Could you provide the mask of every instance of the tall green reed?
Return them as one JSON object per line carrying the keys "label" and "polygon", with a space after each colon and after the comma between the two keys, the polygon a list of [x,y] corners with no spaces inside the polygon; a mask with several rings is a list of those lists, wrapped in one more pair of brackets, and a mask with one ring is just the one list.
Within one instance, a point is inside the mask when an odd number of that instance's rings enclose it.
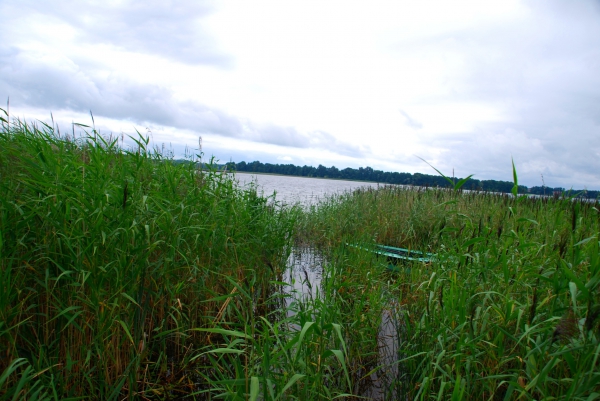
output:
{"label": "tall green reed", "polygon": [[[231,178],[210,168],[199,170],[192,154],[188,163],[175,163],[141,136],[134,138],[136,147],[122,150],[117,139],[101,136],[94,129],[80,137],[60,137],[49,125],[10,121],[4,112],[0,144],[0,260],[1,265],[0,318],[0,395],[2,399],[136,398],[163,399],[186,395],[198,399],[328,399],[373,394],[368,390],[375,375],[386,386],[383,398],[490,399],[594,399],[600,391],[598,328],[600,314],[598,238],[600,218],[597,205],[560,197],[536,199],[460,191],[460,183],[451,190],[386,187],[333,196],[311,209],[279,208],[252,190],[239,190]],[[291,303],[282,274],[292,238],[298,246],[310,244],[326,253],[320,286],[315,297],[299,297]],[[436,253],[431,263],[405,265],[398,274],[385,273],[386,261],[346,245],[350,243],[381,243]],[[398,317],[397,369],[388,369],[381,352],[381,326],[384,314]]]}
{"label": "tall green reed", "polygon": [[227,296],[252,288],[254,301],[237,297],[253,310],[268,291],[269,281],[280,273],[286,261],[295,213],[271,205],[253,189],[239,190],[232,177],[210,168],[199,170],[192,154],[188,163],[174,163],[158,149],[151,149],[148,138],[138,135],[132,149],[122,149],[117,138],[101,136],[95,129],[80,136],[60,136],[50,125],[16,120],[9,122],[5,111],[0,139],[0,272],[2,279],[0,294],[0,398],[31,398],[45,394],[54,399],[86,397],[94,399],[115,399],[124,397],[161,398],[195,391],[192,355],[212,340],[196,329],[227,325]]}
{"label": "tall green reed", "polygon": [[[598,368],[600,302],[598,252],[599,216],[597,204],[561,197],[539,199],[449,190],[388,187],[377,190],[361,190],[331,198],[307,214],[302,221],[297,240],[303,243],[312,239],[324,249],[342,250],[348,242],[380,243],[433,252],[437,255],[429,264],[411,264],[395,276],[380,274],[380,281],[374,280],[374,288],[401,305],[400,313],[398,369],[402,376],[394,384],[397,393],[409,398],[468,399],[556,398],[561,399],[592,399],[599,394],[600,372]],[[365,257],[348,251],[348,260],[339,268],[355,271],[356,259]],[[361,335],[349,329],[348,338]],[[384,269],[388,261],[380,260],[380,269]]]}

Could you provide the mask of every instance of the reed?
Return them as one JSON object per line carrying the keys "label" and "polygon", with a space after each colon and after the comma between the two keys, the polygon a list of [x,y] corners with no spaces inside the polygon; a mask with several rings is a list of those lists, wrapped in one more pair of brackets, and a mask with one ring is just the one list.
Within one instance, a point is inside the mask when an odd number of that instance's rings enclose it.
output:
{"label": "reed", "polygon": [[[199,155],[189,155],[186,163],[177,163],[141,135],[132,139],[136,146],[125,150],[117,138],[101,136],[92,126],[79,135],[61,135],[50,125],[13,120],[0,108],[0,399],[151,399],[306,400],[367,398],[378,399],[597,399],[600,395],[600,262],[599,249],[600,215],[597,203],[578,201],[567,196],[541,199],[461,191],[461,181],[451,189],[384,187],[332,196],[309,208],[281,206],[272,198],[259,196],[255,188],[239,189],[234,177],[198,163]],[[296,252],[320,252],[320,284],[311,283],[308,275],[295,275],[314,291],[309,294],[295,294],[286,275],[293,246]],[[430,262],[400,264],[397,274],[386,271],[389,261],[348,245],[377,243],[435,253]]]}
{"label": "reed", "polygon": [[[345,245],[350,242],[379,243],[432,252],[438,255],[429,263],[412,263],[395,275],[382,274],[388,261],[371,256],[381,271],[369,292],[378,293],[401,306],[398,311],[398,330],[397,377],[389,379],[390,395],[409,399],[594,399],[600,395],[600,318],[600,265],[599,250],[600,216],[597,203],[579,201],[565,196],[539,199],[450,190],[385,187],[377,190],[366,189],[332,197],[309,211],[299,223],[298,243],[314,239],[322,248],[347,255],[336,268],[347,271],[347,278],[358,274],[357,261],[366,258]],[[385,302],[371,303],[373,318],[385,311]],[[350,324],[345,326],[349,342],[360,335]],[[358,278],[347,285],[358,286],[365,278]],[[352,316],[358,322],[360,315],[349,313],[345,319]],[[371,327],[378,328],[375,318]],[[376,365],[382,366],[381,355]]]}
{"label": "reed", "polygon": [[[209,336],[205,330],[221,330],[252,313],[260,314],[270,287],[269,281],[279,276],[285,266],[294,222],[294,212],[271,205],[253,189],[240,190],[231,177],[209,167],[199,171],[194,154],[187,163],[176,163],[157,149],[150,149],[148,138],[136,136],[134,149],[121,149],[117,138],[103,137],[93,127],[79,136],[62,136],[46,123],[31,124],[20,120],[9,121],[4,109],[0,134],[0,351],[0,399],[78,399],[167,398],[196,391],[199,384],[197,350],[223,340],[217,331]],[[242,317],[231,313],[234,307],[245,312]]]}

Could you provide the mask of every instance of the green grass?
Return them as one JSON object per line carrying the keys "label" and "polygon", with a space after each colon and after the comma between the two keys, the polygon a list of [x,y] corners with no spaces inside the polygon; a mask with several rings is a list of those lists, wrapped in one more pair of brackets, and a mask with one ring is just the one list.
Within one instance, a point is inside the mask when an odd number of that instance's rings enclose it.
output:
{"label": "green grass", "polygon": [[[380,399],[571,399],[592,400],[600,397],[600,265],[599,248],[600,218],[598,204],[557,197],[540,199],[461,192],[459,183],[451,190],[397,188],[365,189],[330,197],[309,208],[279,206],[273,199],[257,195],[256,188],[239,189],[233,178],[209,167],[199,170],[198,155],[189,155],[187,163],[176,163],[141,136],[133,138],[136,147],[124,150],[116,138],[103,137],[91,126],[79,136],[62,136],[49,125],[11,121],[2,109],[0,136],[0,400],[33,399],[178,399],[283,400],[351,399],[378,394]],[[291,248],[317,250],[323,256],[321,283],[311,296],[293,295],[285,273]],[[435,253],[430,263],[399,264],[400,274],[387,271],[388,260],[348,245],[378,243]],[[382,326],[387,320],[395,329],[391,348],[385,351]]]}

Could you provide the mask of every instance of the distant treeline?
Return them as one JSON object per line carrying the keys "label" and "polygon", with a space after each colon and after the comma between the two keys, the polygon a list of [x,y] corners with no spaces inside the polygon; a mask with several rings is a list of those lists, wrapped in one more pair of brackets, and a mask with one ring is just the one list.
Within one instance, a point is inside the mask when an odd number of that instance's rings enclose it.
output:
{"label": "distant treeline", "polygon": [[[233,171],[277,174],[295,176],[367,181],[391,184],[437,187],[450,187],[449,181],[438,175],[415,173],[386,172],[368,167],[361,167],[357,169],[349,168],[339,169],[334,166],[328,167],[321,165],[317,167],[309,166],[298,166],[291,164],[279,164],[263,163],[256,161],[249,163],[243,161],[239,163],[231,162],[226,164],[228,170]],[[463,189],[495,192],[510,193],[514,184],[508,181],[470,179],[463,185]],[[525,194],[552,195],[565,193],[565,188],[559,187],[554,188],[550,187],[535,186],[530,188],[520,185],[517,192]],[[600,196],[600,191],[582,190],[574,190],[570,193],[580,197],[596,199]],[[457,183],[461,178],[455,178]]]}

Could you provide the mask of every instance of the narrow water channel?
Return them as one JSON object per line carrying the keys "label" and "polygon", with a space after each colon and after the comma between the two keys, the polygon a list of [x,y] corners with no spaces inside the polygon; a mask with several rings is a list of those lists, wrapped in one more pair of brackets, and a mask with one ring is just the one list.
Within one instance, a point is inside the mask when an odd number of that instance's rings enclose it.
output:
{"label": "narrow water channel", "polygon": [[308,247],[302,248],[294,248],[288,260],[288,264],[289,268],[286,273],[286,277],[290,286],[291,293],[295,299],[314,299],[321,290],[322,268],[324,261],[324,257],[319,252],[312,248]]}
{"label": "narrow water channel", "polygon": [[[384,309],[378,333],[378,343],[379,355],[378,362],[380,369],[371,374],[371,385],[367,386],[362,396],[372,400],[386,400],[397,399],[398,395],[394,384],[397,383],[399,372],[398,366],[400,333],[399,305],[394,302],[390,302],[388,307]],[[288,305],[295,300],[304,301],[311,301],[320,296],[323,273],[323,267],[326,260],[324,256],[312,248],[295,248],[288,259],[288,269],[285,276],[287,281],[290,285],[290,297]]]}
{"label": "narrow water channel", "polygon": [[[314,205],[327,196],[334,194],[338,194],[366,187],[378,188],[379,184],[362,182],[286,176],[241,173],[237,172],[236,177],[242,186],[254,182],[265,196],[276,192],[276,199],[286,204],[293,204],[298,203],[304,206]],[[399,306],[391,303],[382,313],[381,322],[378,332],[379,364],[381,368],[370,376],[372,385],[368,386],[361,395],[367,399],[378,400],[398,399],[394,386],[398,378],[399,320]],[[326,262],[324,256],[311,247],[302,248],[298,247],[293,250],[288,260],[288,268],[283,279],[289,284],[288,290],[290,297],[286,298],[287,306],[295,301],[310,302],[321,296],[323,272],[323,267]],[[289,307],[288,316],[294,313]]]}

